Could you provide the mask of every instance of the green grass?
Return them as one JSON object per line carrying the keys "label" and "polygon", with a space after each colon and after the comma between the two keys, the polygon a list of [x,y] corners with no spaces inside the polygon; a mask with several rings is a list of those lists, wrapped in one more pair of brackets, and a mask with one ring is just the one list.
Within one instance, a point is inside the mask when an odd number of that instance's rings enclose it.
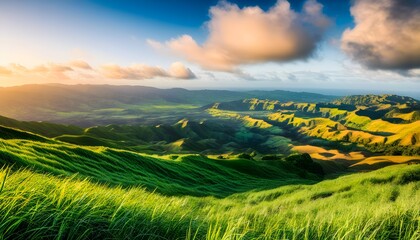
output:
{"label": "green grass", "polygon": [[43,142],[19,139],[5,140],[0,140],[0,165],[11,165],[14,169],[29,168],[34,171],[63,176],[71,176],[78,173],[79,178],[88,178],[92,181],[117,186],[128,187],[141,186],[149,190],[168,195],[183,195],[224,197],[234,193],[248,191],[254,189],[266,189],[288,184],[303,183],[312,183],[321,179],[307,174],[307,179],[301,179],[302,171],[285,162],[277,161],[256,162],[251,160],[212,160],[204,156],[196,155],[182,155],[174,160],[162,157],[155,157],[145,154],[102,147],[82,147],[55,141]]}
{"label": "green grass", "polygon": [[326,181],[313,185],[290,185],[263,191],[254,191],[236,194],[220,199],[212,197],[167,196],[138,187],[127,188],[94,183],[86,179],[82,181],[78,176],[62,177],[37,173],[27,170],[14,171],[5,178],[7,169],[0,170],[0,178],[5,180],[5,185],[0,194],[0,236],[5,239],[40,239],[44,238],[69,239],[253,239],[418,239],[420,235],[420,165],[392,166],[375,172],[355,174]]}

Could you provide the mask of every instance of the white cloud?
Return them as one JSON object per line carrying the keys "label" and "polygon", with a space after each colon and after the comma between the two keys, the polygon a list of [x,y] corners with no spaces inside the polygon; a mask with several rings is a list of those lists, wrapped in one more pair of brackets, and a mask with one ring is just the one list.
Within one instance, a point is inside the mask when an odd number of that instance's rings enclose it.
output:
{"label": "white cloud", "polygon": [[237,71],[237,65],[274,61],[287,61],[307,58],[312,55],[323,35],[324,31],[329,24],[329,20],[322,12],[322,5],[314,0],[308,0],[300,13],[292,10],[288,1],[280,0],[269,10],[265,11],[258,7],[246,7],[241,9],[236,5],[224,1],[209,10],[211,19],[208,23],[209,35],[204,44],[200,45],[190,35],[184,35],[178,38],[170,40],[163,44],[149,39],[148,44],[157,49],[166,48],[191,62],[197,63],[206,69],[222,71]]}
{"label": "white cloud", "polygon": [[354,60],[371,69],[397,70],[401,73],[411,69],[420,68],[420,5],[418,0],[356,0],[351,8],[351,13],[355,21],[355,27],[351,29],[346,29],[342,35],[341,44],[342,49]]}

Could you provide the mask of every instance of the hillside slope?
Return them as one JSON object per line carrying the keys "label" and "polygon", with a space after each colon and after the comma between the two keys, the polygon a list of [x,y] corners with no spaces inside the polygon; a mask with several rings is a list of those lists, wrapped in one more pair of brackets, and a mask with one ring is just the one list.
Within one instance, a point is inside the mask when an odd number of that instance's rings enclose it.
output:
{"label": "hillside slope", "polygon": [[207,106],[208,112],[214,116],[231,114],[239,111],[283,129],[290,129],[300,136],[322,139],[332,142],[343,143],[347,142],[361,146],[370,151],[392,155],[420,155],[420,106],[417,100],[411,98],[388,95],[379,96],[373,95],[365,96],[352,96],[330,103],[283,103],[271,100],[248,99],[223,103],[215,103]]}
{"label": "hillside slope", "polygon": [[303,171],[283,161],[275,161],[257,162],[245,159],[227,160],[212,160],[202,155],[181,155],[155,156],[104,147],[83,147],[56,141],[29,133],[0,126],[0,166],[13,166],[14,169],[27,168],[44,173],[66,176],[76,174],[81,178],[88,178],[93,181],[126,187],[141,186],[149,190],[172,195],[196,195],[201,196],[205,195],[224,196],[234,193],[255,189],[261,189],[294,183],[312,181],[311,179],[319,180],[318,177],[306,174],[307,179],[301,178]]}

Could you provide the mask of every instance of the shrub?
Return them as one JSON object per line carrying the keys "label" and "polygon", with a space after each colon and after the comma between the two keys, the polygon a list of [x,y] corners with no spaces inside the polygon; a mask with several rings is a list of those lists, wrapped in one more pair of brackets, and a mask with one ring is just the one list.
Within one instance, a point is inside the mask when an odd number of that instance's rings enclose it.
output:
{"label": "shrub", "polygon": [[253,160],[253,158],[250,154],[244,153],[240,154],[239,153],[238,158],[239,158],[251,160]]}
{"label": "shrub", "polygon": [[266,155],[262,157],[261,160],[280,160],[281,158],[281,156],[273,155]]}
{"label": "shrub", "polygon": [[297,167],[305,170],[311,173],[313,173],[319,175],[324,175],[324,172],[320,164],[317,163],[313,161],[309,154],[305,153],[303,154],[296,154],[286,157],[286,161],[291,163]]}

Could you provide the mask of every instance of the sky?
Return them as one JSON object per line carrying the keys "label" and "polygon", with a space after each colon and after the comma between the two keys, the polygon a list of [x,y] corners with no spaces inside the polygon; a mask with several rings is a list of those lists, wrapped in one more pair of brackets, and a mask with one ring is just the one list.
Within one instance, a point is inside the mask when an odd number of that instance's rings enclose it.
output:
{"label": "sky", "polygon": [[62,0],[0,0],[0,86],[11,86],[37,83],[141,85],[168,88],[178,87],[190,89],[288,89],[338,92],[355,91],[366,93],[409,93],[420,94],[420,0],[309,0],[303,1],[285,0],[197,1],[175,0],[160,1],[142,0],[135,1],[121,0]]}

